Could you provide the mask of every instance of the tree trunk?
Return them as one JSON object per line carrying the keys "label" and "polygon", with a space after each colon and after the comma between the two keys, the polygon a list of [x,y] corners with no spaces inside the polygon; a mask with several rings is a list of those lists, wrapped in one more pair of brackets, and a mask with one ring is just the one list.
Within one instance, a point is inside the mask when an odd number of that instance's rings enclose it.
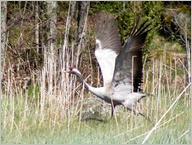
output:
{"label": "tree trunk", "polygon": [[90,3],[91,2],[81,1],[77,3],[78,5],[78,9],[77,14],[78,12],[77,19],[77,27],[78,25],[77,34],[77,41],[78,45],[77,50],[78,48],[76,57],[77,58],[76,61],[76,66],[78,66],[81,53],[82,48],[84,48],[85,47],[86,37],[87,28],[88,14]]}
{"label": "tree trunk", "polygon": [[53,86],[56,85],[56,66],[56,58],[58,58],[54,55],[56,55],[56,42],[57,28],[56,30],[57,17],[56,10],[57,6],[57,2],[55,1],[49,1],[51,2],[47,2],[47,14],[48,18],[47,29],[47,43],[46,47],[45,55],[47,56],[45,60],[45,64],[47,71],[48,75],[47,73],[48,92],[49,94],[53,94]]}
{"label": "tree trunk", "polygon": [[5,53],[6,41],[6,32],[7,24],[6,26],[7,16],[7,2],[6,1],[2,1],[1,4],[1,58],[2,56],[1,61],[3,59],[5,54],[3,53]]}
{"label": "tree trunk", "polygon": [[187,81],[188,85],[191,81],[191,63],[190,65],[191,61],[191,47],[190,43],[188,39],[189,39],[187,35],[187,31],[186,33],[187,29],[186,31],[187,28],[185,28],[186,32],[185,30],[184,37],[185,42],[186,56],[186,67],[188,72]]}
{"label": "tree trunk", "polygon": [[39,27],[39,3],[37,0],[35,3],[35,27],[36,25],[35,34],[36,48],[36,50],[39,55],[39,47],[40,43],[39,38],[40,38],[39,31],[40,30]]}
{"label": "tree trunk", "polygon": [[57,2],[55,1],[49,1],[51,2],[47,2],[47,14],[49,19],[47,25],[47,44],[49,45],[47,45],[49,49],[54,49],[52,48],[56,46],[55,45],[57,30],[56,32],[57,28],[56,30],[57,14],[56,15]]}
{"label": "tree trunk", "polygon": [[[1,3],[1,55],[0,57],[2,69],[1,70],[1,76],[3,77],[0,77],[1,81],[1,83],[4,82],[5,78],[4,79],[6,65],[5,60],[6,56],[5,58],[6,52],[5,54],[6,50],[6,37],[7,21],[7,3],[8,2],[4,1],[2,2]],[[1,90],[2,90],[0,85],[0,92],[1,94]]]}
{"label": "tree trunk", "polygon": [[190,44],[191,38],[191,26],[190,28],[191,24],[191,20],[189,15],[181,12],[178,13],[176,11],[173,16],[174,18],[174,23],[179,29],[180,33],[177,37],[181,39],[179,39],[181,43],[185,48],[186,50],[186,66],[188,75],[187,78],[187,83],[188,85],[191,81],[191,64],[190,66],[191,60],[191,42]]}

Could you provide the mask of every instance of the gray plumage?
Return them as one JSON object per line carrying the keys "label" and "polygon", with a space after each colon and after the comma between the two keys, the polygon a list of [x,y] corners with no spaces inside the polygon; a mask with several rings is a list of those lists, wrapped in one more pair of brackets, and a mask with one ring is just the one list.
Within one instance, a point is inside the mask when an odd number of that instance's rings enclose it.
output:
{"label": "gray plumage", "polygon": [[[118,55],[121,49],[121,44],[119,35],[117,26],[117,22],[115,22],[114,17],[112,15],[108,14],[108,15],[101,13],[100,13],[97,18],[96,25],[96,39],[100,40],[101,42],[101,48],[104,49],[110,49],[114,51],[115,51]],[[100,46],[96,44],[96,49],[99,49]]]}
{"label": "gray plumage", "polygon": [[133,28],[131,33],[123,47],[122,47],[118,31],[117,24],[113,16],[109,14],[103,13],[99,13],[96,24],[96,46],[95,55],[101,69],[103,77],[103,87],[97,88],[88,85],[84,80],[80,72],[74,67],[70,67],[70,72],[77,75],[86,88],[98,97],[102,99],[111,104],[112,108],[112,117],[113,115],[114,109],[116,105],[122,105],[129,110],[134,112],[135,114],[139,114],[146,118],[143,114],[136,110],[134,106],[137,101],[146,96],[146,94],[139,92],[139,88],[142,82],[143,73],[142,72],[143,67],[142,60],[142,51],[147,34],[149,30],[147,30],[150,24],[147,24],[147,21],[141,24],[138,29],[139,19]]}

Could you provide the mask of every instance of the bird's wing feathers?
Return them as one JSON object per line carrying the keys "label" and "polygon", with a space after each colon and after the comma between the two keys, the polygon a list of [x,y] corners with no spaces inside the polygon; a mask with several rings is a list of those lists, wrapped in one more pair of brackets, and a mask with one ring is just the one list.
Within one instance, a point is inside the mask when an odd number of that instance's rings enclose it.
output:
{"label": "bird's wing feathers", "polygon": [[[113,80],[110,88],[116,92],[118,92],[122,91],[128,93],[135,91],[134,92],[138,91],[139,87],[142,82],[142,57],[142,48],[143,48],[146,37],[149,30],[145,31],[145,29],[150,25],[146,25],[145,27],[146,22],[146,20],[140,27],[138,30],[134,28],[130,36],[127,40],[122,50],[116,59],[116,63],[114,73]],[[134,26],[137,27],[137,26],[138,25]]]}
{"label": "bird's wing feathers", "polygon": [[96,46],[95,55],[97,59],[102,72],[104,85],[105,87],[110,85],[112,80],[115,66],[115,60],[121,49],[121,43],[118,31],[117,24],[115,23],[114,18],[113,16],[108,14],[100,13],[99,17],[97,18],[96,27]]}

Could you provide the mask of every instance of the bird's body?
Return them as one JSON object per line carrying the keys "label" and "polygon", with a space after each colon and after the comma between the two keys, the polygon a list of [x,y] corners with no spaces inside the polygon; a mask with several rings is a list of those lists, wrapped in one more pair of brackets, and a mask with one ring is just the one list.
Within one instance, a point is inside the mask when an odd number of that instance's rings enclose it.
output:
{"label": "bird's body", "polygon": [[84,85],[86,89],[94,94],[101,99],[111,104],[112,108],[112,117],[113,115],[114,109],[116,105],[122,105],[129,110],[134,112],[135,114],[139,114],[145,117],[145,116],[135,109],[134,104],[142,98],[147,95],[138,91],[140,86],[142,82],[142,49],[144,45],[145,39],[149,30],[144,30],[150,25],[145,25],[146,21],[137,29],[138,25],[138,21],[133,28],[132,32],[122,48],[120,38],[119,36],[117,26],[112,16],[108,14],[101,13],[97,19],[96,28],[96,46],[95,55],[101,69],[103,78],[103,87],[95,88],[87,84],[83,78],[81,74],[75,67],[71,67],[70,70],[71,73],[76,74]]}

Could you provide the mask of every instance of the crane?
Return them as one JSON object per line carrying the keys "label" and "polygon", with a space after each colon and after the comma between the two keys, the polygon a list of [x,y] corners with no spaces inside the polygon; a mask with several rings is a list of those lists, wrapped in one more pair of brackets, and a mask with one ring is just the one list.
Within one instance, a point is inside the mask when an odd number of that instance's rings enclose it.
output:
{"label": "crane", "polygon": [[144,43],[147,35],[150,30],[147,30],[150,24],[147,24],[147,20],[142,23],[138,29],[139,19],[133,27],[130,35],[123,46],[121,46],[121,42],[118,31],[117,23],[115,23],[115,18],[111,14],[105,13],[100,13],[97,18],[96,25],[96,44],[95,55],[100,66],[103,78],[103,87],[96,88],[91,86],[87,84],[82,75],[80,71],[74,66],[69,68],[69,73],[75,74],[80,80],[83,84],[86,89],[94,94],[101,99],[111,104],[112,111],[111,112],[111,117],[113,117],[114,109],[116,105],[122,105],[129,110],[134,112],[135,115],[139,114],[145,118],[149,119],[146,117],[135,108],[135,103],[139,101],[139,100],[144,97],[148,95],[140,91],[140,85],[141,87],[143,73],[142,72],[143,67],[142,62],[142,48],[144,47]]}

